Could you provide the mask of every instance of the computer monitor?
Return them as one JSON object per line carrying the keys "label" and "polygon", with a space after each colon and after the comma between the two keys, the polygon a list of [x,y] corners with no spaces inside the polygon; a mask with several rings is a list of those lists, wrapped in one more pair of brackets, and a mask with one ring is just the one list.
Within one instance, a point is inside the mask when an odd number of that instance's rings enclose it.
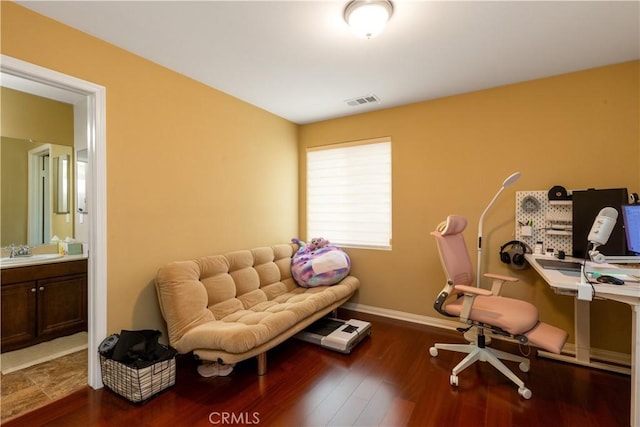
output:
{"label": "computer monitor", "polygon": [[627,246],[632,255],[640,255],[640,204],[636,204],[632,205],[622,205],[622,211],[625,231]]}

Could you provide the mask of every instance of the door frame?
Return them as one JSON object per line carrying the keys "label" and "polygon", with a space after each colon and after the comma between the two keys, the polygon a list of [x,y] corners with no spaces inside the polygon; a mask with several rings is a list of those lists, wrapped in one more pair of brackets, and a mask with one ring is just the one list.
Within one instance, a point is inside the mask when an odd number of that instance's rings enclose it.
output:
{"label": "door frame", "polygon": [[89,169],[87,188],[89,230],[88,290],[88,385],[95,389],[103,387],[97,349],[100,343],[107,335],[107,211],[106,180],[107,176],[106,153],[106,87],[4,55],[0,55],[0,72],[33,82],[47,89],[75,94],[80,100],[74,104],[74,118],[82,117],[87,126],[80,124],[82,131],[86,130],[86,135]]}

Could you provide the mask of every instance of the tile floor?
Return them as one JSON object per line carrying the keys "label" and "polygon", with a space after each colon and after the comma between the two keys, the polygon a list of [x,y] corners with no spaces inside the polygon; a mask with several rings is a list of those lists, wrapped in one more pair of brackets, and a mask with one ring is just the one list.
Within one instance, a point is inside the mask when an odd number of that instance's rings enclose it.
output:
{"label": "tile floor", "polygon": [[0,386],[1,392],[1,421],[5,421],[18,415],[49,403],[87,385],[87,351],[85,350],[1,376]]}

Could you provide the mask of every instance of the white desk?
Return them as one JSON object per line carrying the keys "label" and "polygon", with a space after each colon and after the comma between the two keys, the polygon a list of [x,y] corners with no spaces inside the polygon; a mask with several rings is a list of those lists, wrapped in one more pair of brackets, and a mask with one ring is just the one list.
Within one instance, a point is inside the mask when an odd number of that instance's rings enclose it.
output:
{"label": "white desk", "polygon": [[[541,257],[526,253],[525,257],[529,263],[553,289],[556,293],[574,296],[575,320],[575,345],[576,349],[575,356],[557,356],[558,359],[593,367],[631,374],[631,407],[630,426],[635,427],[640,427],[640,409],[638,401],[640,395],[640,282],[628,282],[623,285],[614,285],[598,283],[594,284],[596,298],[612,300],[628,304],[632,311],[632,332],[631,369],[619,368],[617,369],[612,365],[591,360],[590,349],[590,301],[577,299],[579,276],[557,270],[544,269],[535,260]],[[579,260],[567,259],[575,262]],[[543,354],[548,357],[552,354]]]}

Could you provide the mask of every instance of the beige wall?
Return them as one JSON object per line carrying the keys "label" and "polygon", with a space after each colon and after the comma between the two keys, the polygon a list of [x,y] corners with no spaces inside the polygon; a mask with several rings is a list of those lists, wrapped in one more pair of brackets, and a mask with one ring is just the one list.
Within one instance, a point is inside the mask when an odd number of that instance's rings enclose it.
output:
{"label": "beige wall", "polygon": [[[638,61],[575,73],[302,126],[299,131],[301,180],[300,191],[300,232],[305,237],[305,147],[385,136],[392,137],[393,177],[393,251],[350,250],[354,274],[363,281],[356,303],[430,316],[439,317],[431,305],[445,282],[434,242],[429,233],[450,213],[462,214],[471,220],[466,232],[468,246],[475,263],[478,218],[505,178],[514,171],[522,171],[522,179],[504,192],[487,216],[484,225],[483,268],[494,272],[515,275],[523,280],[520,284],[508,287],[505,294],[530,300],[539,306],[543,320],[573,331],[572,298],[554,295],[533,271],[515,272],[499,262],[498,252],[501,244],[514,238],[515,190],[548,190],[554,185],[562,185],[569,189],[627,187],[632,191],[640,191],[638,108],[639,65]],[[598,301],[593,304],[593,346],[624,352],[630,352],[630,310],[627,306]]]}
{"label": "beige wall", "polygon": [[0,186],[1,190],[0,219],[0,246],[4,247],[13,244],[26,244],[28,240],[28,151],[40,145],[19,139],[8,138],[3,136],[0,140]]}
{"label": "beige wall", "polygon": [[163,328],[153,282],[157,269],[167,262],[250,247],[288,241],[297,234],[297,129],[294,124],[127,52],[9,2],[1,2],[1,50],[3,54],[99,84],[106,87],[108,276],[108,333],[118,332],[122,329]]}
{"label": "beige wall", "polygon": [[72,105],[2,87],[0,91],[0,107],[1,111],[0,134],[4,137],[50,143],[68,146],[73,146],[74,140],[73,117],[73,109]]}

